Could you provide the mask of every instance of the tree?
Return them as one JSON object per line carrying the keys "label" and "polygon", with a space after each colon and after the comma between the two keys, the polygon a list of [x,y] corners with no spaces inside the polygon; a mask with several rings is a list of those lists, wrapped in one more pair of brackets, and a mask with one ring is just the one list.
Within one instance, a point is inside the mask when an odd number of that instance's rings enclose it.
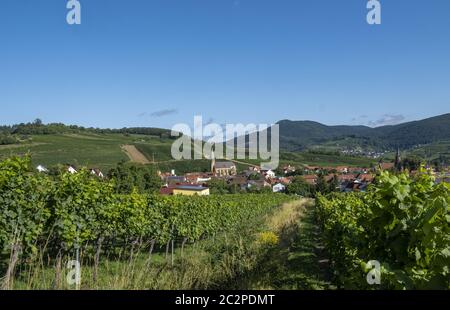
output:
{"label": "tree", "polygon": [[308,197],[312,196],[312,190],[311,185],[308,184],[303,177],[299,176],[297,176],[293,178],[292,182],[288,185],[286,189],[286,193],[290,194],[294,194],[306,197]]}
{"label": "tree", "polygon": [[211,194],[229,194],[231,191],[231,189],[224,179],[221,179],[215,178],[208,181],[208,185]]}
{"label": "tree", "polygon": [[143,175],[143,179],[144,189],[147,192],[155,192],[161,188],[162,184],[162,183],[161,179],[154,170],[155,169],[151,169],[147,168]]}
{"label": "tree", "polygon": [[127,194],[131,194],[135,188],[139,193],[150,193],[158,191],[162,185],[162,182],[160,178],[157,174],[154,168],[150,166],[141,166],[129,165],[124,162],[120,162],[117,166],[109,171],[108,176],[109,178],[115,180],[116,193]]}
{"label": "tree", "polygon": [[273,171],[276,173],[274,174],[279,175],[284,175],[284,170],[280,167],[279,167]]}
{"label": "tree", "polygon": [[337,175],[335,174],[331,180],[329,184],[329,192],[334,192],[339,191],[339,181]]}
{"label": "tree", "polygon": [[423,160],[416,156],[410,156],[406,158],[405,157],[402,161],[401,159],[400,166],[404,169],[406,169],[410,171],[417,170],[418,170],[423,163]]}
{"label": "tree", "polygon": [[247,190],[248,193],[259,194],[263,194],[272,193],[272,187],[270,186],[262,186],[254,185],[250,187]]}
{"label": "tree", "polygon": [[303,175],[303,170],[301,169],[296,169],[295,171],[291,171],[287,173],[286,174],[287,177],[294,176],[299,176]]}
{"label": "tree", "polygon": [[329,189],[330,189],[323,174],[319,174],[316,184],[315,188],[315,192],[318,193],[326,194],[329,193]]}
{"label": "tree", "polygon": [[255,181],[259,180],[263,178],[260,174],[256,173],[253,173],[249,175],[248,180],[253,180]]}

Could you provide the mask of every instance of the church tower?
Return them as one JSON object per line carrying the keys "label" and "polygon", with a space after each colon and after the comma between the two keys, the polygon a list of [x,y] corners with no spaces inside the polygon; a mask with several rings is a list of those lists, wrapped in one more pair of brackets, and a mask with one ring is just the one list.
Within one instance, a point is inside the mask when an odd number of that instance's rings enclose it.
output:
{"label": "church tower", "polygon": [[211,154],[211,173],[215,174],[213,173],[215,173],[215,168],[216,164],[214,151],[212,151]]}
{"label": "church tower", "polygon": [[395,169],[398,171],[402,171],[401,158],[400,150],[401,149],[397,148],[397,151],[395,159]]}

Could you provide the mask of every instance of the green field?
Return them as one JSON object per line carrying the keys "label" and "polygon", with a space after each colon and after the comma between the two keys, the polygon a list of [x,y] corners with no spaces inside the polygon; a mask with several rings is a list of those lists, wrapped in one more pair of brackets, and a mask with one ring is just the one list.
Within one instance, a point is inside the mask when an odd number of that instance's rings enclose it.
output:
{"label": "green field", "polygon": [[[49,167],[59,164],[71,164],[77,166],[97,167],[106,171],[121,161],[129,161],[129,158],[120,146],[127,144],[134,145],[150,162],[154,161],[160,170],[167,171],[174,169],[179,173],[192,171],[197,172],[210,171],[210,162],[206,159],[193,161],[189,160],[173,161],[171,154],[171,147],[173,140],[141,135],[107,134],[84,133],[79,134],[39,135],[32,135],[30,141],[26,143],[0,146],[0,159],[15,155],[31,154],[33,166],[42,165]],[[372,163],[371,159],[325,154],[320,154],[305,152],[299,153],[281,152],[281,164],[334,166],[343,165],[369,167]],[[260,165],[260,160],[239,160],[242,162],[256,165]],[[238,163],[238,170],[246,169],[246,164]]]}
{"label": "green field", "polygon": [[[445,165],[450,163],[450,141],[443,141],[430,144],[418,146],[409,150],[401,151],[401,157],[418,157],[423,159],[429,162],[436,160],[442,161]],[[396,154],[395,152],[385,153],[384,157],[388,160],[394,160]]]}
{"label": "green field", "polygon": [[156,139],[150,143],[133,143],[136,147],[149,161],[153,162],[153,158],[155,162],[169,161],[173,160],[171,153],[171,143],[166,141],[159,141],[159,139]]}
{"label": "green field", "polygon": [[422,146],[418,148],[414,149],[410,152],[412,154],[420,157],[425,158],[428,160],[433,160],[437,159],[441,156],[447,159],[448,161],[450,158],[450,142],[448,141],[444,141],[442,142],[438,142],[428,145]]}
{"label": "green field", "polygon": [[27,153],[31,153],[33,165],[41,164],[45,166],[51,166],[59,164],[69,164],[93,167],[98,167],[102,169],[107,169],[112,167],[117,163],[123,160],[128,160],[127,156],[121,149],[121,145],[128,144],[132,144],[136,141],[139,141],[140,136],[127,136],[116,134],[107,134],[103,135],[89,134],[68,134],[64,135],[40,135],[32,136],[32,142],[20,145],[8,145],[0,147],[0,158],[4,158],[13,155],[23,155]]}
{"label": "green field", "polygon": [[376,160],[364,157],[356,157],[341,155],[325,154],[305,152],[296,153],[292,152],[281,152],[281,164],[303,164],[321,166],[328,166],[333,167],[340,166],[369,167],[375,163],[376,163]]}

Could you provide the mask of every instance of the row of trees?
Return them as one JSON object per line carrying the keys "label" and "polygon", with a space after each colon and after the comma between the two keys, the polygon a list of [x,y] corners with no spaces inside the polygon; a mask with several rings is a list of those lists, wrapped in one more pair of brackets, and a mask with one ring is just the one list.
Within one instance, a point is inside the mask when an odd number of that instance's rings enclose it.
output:
{"label": "row of trees", "polygon": [[[163,184],[163,183],[157,172],[157,167],[150,165],[138,165],[129,163],[122,161],[108,171],[106,175],[106,179],[99,179],[99,181],[104,181],[106,182],[113,181],[115,192],[118,194],[131,194],[134,190],[141,194],[146,193],[157,193]],[[67,167],[64,165],[56,165],[48,168],[47,175],[56,180],[67,172]]]}
{"label": "row of trees", "polygon": [[59,123],[44,124],[41,119],[36,119],[35,121],[27,123],[22,123],[9,126],[0,126],[0,133],[6,135],[44,135],[53,134],[76,133],[95,133],[99,134],[118,133],[127,135],[134,134],[138,134],[158,137],[164,139],[174,139],[179,137],[172,137],[170,130],[147,127],[113,129],[87,128],[82,126],[72,125],[67,125]]}
{"label": "row of trees", "polygon": [[[211,194],[233,194],[246,193],[263,194],[267,194],[272,192],[272,187],[268,186],[258,185],[253,185],[247,188],[243,188],[238,184],[230,184],[224,179],[213,179],[208,182],[208,186]],[[260,178],[258,176],[258,181]]]}

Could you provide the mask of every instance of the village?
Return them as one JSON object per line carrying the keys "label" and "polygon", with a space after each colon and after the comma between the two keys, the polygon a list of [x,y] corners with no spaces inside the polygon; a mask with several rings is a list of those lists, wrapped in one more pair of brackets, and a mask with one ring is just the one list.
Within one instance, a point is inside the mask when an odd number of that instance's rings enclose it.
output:
{"label": "village", "polygon": [[[206,173],[187,173],[183,175],[177,175],[175,170],[163,173],[158,172],[164,184],[160,191],[162,195],[210,195],[210,182],[214,180],[220,180],[242,192],[253,190],[259,190],[263,189],[277,193],[283,193],[296,177],[301,177],[306,183],[312,187],[317,186],[320,177],[330,186],[332,186],[334,191],[347,192],[361,191],[364,192],[373,181],[378,171],[387,170],[402,171],[400,154],[398,152],[394,162],[380,162],[375,166],[371,168],[342,166],[332,167],[326,167],[304,165],[300,167],[286,165],[276,171],[272,170],[264,170],[257,166],[251,166],[247,169],[238,173],[237,165],[232,161],[217,161],[213,158],[211,161],[211,171]],[[437,183],[450,180],[450,173],[448,168],[443,172],[439,173],[429,166],[426,166],[426,169],[437,176],[436,181]],[[412,175],[418,171],[410,171]]]}
{"label": "village", "polygon": [[275,171],[269,170],[262,170],[257,166],[252,166],[238,174],[236,165],[231,161],[223,161],[214,163],[210,172],[206,173],[187,173],[179,177],[174,170],[160,175],[165,184],[159,192],[163,195],[192,195],[196,194],[201,195],[210,195],[210,190],[208,182],[215,179],[224,181],[229,185],[237,187],[240,191],[268,189],[275,193],[280,192],[285,192],[286,188],[293,180],[296,176],[300,175],[309,185],[313,186],[317,184],[318,174],[328,170],[330,173],[325,176],[325,181],[330,182],[336,177],[339,183],[339,189],[342,191],[364,190],[373,180],[374,176],[370,171],[364,168],[359,168],[339,167],[333,168],[329,167],[307,166],[301,168],[297,168],[289,165],[282,168],[282,174],[278,175]]}
{"label": "village", "polygon": [[[302,183],[306,184],[311,188],[317,188],[320,182],[325,183],[326,187],[337,192],[365,192],[368,186],[373,183],[378,171],[403,171],[400,152],[398,151],[394,162],[380,162],[370,168],[365,167],[302,165],[295,166],[288,164],[274,170],[266,170],[256,165],[248,165],[247,169],[239,171],[236,160],[225,160],[217,161],[213,156],[209,172],[190,172],[178,175],[174,168],[169,172],[156,171],[163,185],[158,192],[162,195],[210,195],[214,183],[219,183],[234,189],[233,193],[246,192],[254,192],[293,193],[288,191],[289,186],[300,179]],[[427,165],[425,169],[436,176],[436,183],[445,182],[450,182],[450,171],[449,167],[438,172],[435,167]],[[99,168],[88,168],[89,173],[101,179],[108,178]],[[76,165],[66,164],[64,169],[69,173],[74,174],[78,172]],[[41,173],[49,173],[49,169],[39,164],[35,169]],[[417,169],[408,172],[412,175],[417,174]]]}

